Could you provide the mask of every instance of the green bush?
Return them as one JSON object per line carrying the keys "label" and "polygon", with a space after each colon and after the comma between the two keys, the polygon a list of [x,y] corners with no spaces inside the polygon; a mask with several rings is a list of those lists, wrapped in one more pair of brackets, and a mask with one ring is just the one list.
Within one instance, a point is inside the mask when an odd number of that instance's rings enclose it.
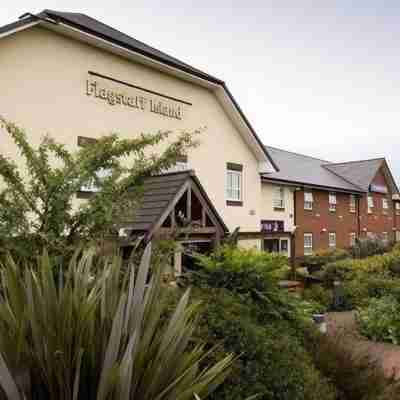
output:
{"label": "green bush", "polygon": [[333,262],[345,259],[350,257],[350,254],[346,250],[342,249],[329,249],[323,250],[318,251],[311,255],[301,257],[297,259],[297,263],[302,266],[317,270],[317,269],[321,268],[327,264]]}
{"label": "green bush", "polygon": [[192,295],[204,305],[197,335],[211,342],[222,342],[220,358],[230,352],[241,355],[234,364],[232,373],[210,398],[217,400],[241,400],[249,396],[260,394],[263,400],[335,400],[335,390],[329,382],[320,375],[302,344],[304,327],[310,323],[313,306],[278,288],[276,273],[287,261],[284,257],[256,251],[222,247],[209,257],[197,256],[199,270],[192,274],[191,280],[196,288]]}
{"label": "green bush", "polygon": [[360,332],[365,336],[374,341],[392,343],[397,345],[400,344],[400,305],[399,300],[392,296],[389,296],[378,299],[372,299],[367,307],[358,310],[357,316],[357,320],[359,324]]}
{"label": "green bush", "polygon": [[383,242],[382,240],[373,238],[366,238],[357,240],[355,245],[350,248],[350,254],[355,258],[365,258],[370,256],[383,254],[391,250],[392,244]]}
{"label": "green bush", "polygon": [[303,297],[305,301],[311,302],[319,306],[318,312],[320,313],[325,312],[330,309],[333,303],[333,294],[331,289],[318,284],[315,284],[303,290]]}

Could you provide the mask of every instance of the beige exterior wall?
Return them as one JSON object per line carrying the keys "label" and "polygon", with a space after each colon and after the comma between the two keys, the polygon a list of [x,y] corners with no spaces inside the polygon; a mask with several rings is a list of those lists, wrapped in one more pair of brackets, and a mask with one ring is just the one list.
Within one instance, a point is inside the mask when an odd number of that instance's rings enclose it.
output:
{"label": "beige exterior wall", "polygon": [[243,249],[253,249],[262,250],[262,243],[260,239],[242,239],[238,241],[238,246]]}
{"label": "beige exterior wall", "polygon": [[[261,187],[258,161],[212,92],[204,87],[167,75],[156,70],[39,27],[34,27],[0,40],[0,85],[2,92],[0,99],[0,113],[6,118],[25,128],[32,143],[38,144],[46,132],[72,149],[77,149],[77,136],[96,137],[115,131],[123,137],[133,137],[143,132],[150,133],[162,130],[177,132],[184,130],[192,131],[205,127],[205,131],[199,137],[201,145],[189,154],[189,166],[194,169],[209,196],[231,231],[239,225],[242,231],[260,231],[260,220],[268,217],[262,213],[268,209],[265,200],[261,201]],[[110,105],[104,100],[87,95],[88,71],[93,71],[186,101],[194,105],[182,105],[183,116],[181,120],[121,105]],[[226,205],[226,162],[243,164],[243,207],[230,207]],[[95,78],[101,87],[131,96],[144,96],[148,99],[169,101],[113,82]],[[6,135],[0,131],[0,144],[1,152],[20,162],[16,149]]]}
{"label": "beige exterior wall", "polygon": [[281,187],[278,185],[264,182],[262,185],[261,194],[262,204],[261,209],[262,219],[267,220],[280,220],[284,221],[284,230],[290,232],[294,231],[294,188],[288,186],[284,186],[284,192],[285,206],[284,210],[275,210],[273,201],[276,188]]}

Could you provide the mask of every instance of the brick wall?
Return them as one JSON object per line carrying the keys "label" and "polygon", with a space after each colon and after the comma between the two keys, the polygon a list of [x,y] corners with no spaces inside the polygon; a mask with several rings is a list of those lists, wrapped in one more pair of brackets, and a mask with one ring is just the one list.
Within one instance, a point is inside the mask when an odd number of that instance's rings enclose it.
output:
{"label": "brick wall", "polygon": [[296,220],[295,223],[297,227],[295,233],[295,256],[302,256],[304,253],[304,233],[313,233],[313,251],[325,249],[329,248],[329,232],[336,232],[336,246],[339,248],[346,248],[350,246],[350,233],[353,232],[357,233],[358,229],[357,224],[357,207],[354,213],[350,212],[350,194],[336,193],[336,199],[337,203],[335,212],[329,211],[329,192],[320,190],[312,190],[313,196],[313,210],[304,210],[304,190],[295,191],[295,216]]}

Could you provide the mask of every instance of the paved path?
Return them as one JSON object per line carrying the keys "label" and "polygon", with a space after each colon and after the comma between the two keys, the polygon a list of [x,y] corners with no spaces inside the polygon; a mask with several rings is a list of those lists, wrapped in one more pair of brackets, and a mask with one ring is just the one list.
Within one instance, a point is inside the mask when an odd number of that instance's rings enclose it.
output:
{"label": "paved path", "polygon": [[385,374],[389,377],[394,375],[396,379],[400,379],[400,346],[384,343],[378,343],[367,340],[359,335],[357,332],[355,317],[355,312],[340,312],[338,313],[329,313],[327,318],[328,328],[328,334],[344,333],[349,341],[350,347],[354,350],[356,354],[363,355],[367,355],[379,365],[383,367]]}

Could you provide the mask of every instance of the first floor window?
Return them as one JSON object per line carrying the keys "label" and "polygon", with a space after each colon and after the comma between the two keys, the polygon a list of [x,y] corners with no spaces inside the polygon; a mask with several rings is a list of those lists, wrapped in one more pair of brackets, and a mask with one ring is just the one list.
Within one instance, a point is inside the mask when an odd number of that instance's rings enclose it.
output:
{"label": "first floor window", "polygon": [[368,195],[368,213],[372,213],[373,212],[374,204],[373,196],[372,195]]}
{"label": "first floor window", "polygon": [[305,233],[304,236],[304,255],[311,255],[313,251],[313,237],[312,233]]}
{"label": "first floor window", "polygon": [[278,187],[276,188],[275,188],[273,204],[274,208],[283,210],[285,207],[285,195],[284,188],[282,187]]}
{"label": "first floor window", "polygon": [[351,232],[350,235],[350,246],[352,247],[356,245],[356,234],[355,232]]}
{"label": "first floor window", "polygon": [[389,241],[388,233],[386,232],[382,232],[382,239],[383,243],[387,244]]}
{"label": "first floor window", "polygon": [[242,171],[241,166],[234,169],[228,163],[227,176],[226,191],[227,201],[234,201],[238,202],[242,201]]}
{"label": "first floor window", "polygon": [[112,173],[110,169],[103,169],[103,168],[96,172],[96,179],[94,178],[88,181],[88,182],[81,186],[81,192],[84,192],[95,193],[100,191],[100,187],[98,186],[96,181],[101,181],[109,177],[110,177],[111,173]]}
{"label": "first floor window", "polygon": [[304,192],[304,209],[307,210],[312,210],[313,208],[313,196],[312,192]]}
{"label": "first floor window", "polygon": [[400,202],[396,202],[395,209],[396,207],[396,215],[400,215]]}
{"label": "first floor window", "polygon": [[349,208],[351,213],[355,213],[356,211],[356,196],[354,195],[350,195],[350,201]]}
{"label": "first floor window", "polygon": [[332,248],[336,248],[336,233],[334,232],[330,232],[329,235],[329,247]]}
{"label": "first floor window", "polygon": [[336,206],[337,202],[336,195],[335,193],[329,193],[329,211],[334,212],[336,211]]}
{"label": "first floor window", "polygon": [[383,213],[386,214],[387,214],[389,207],[389,203],[387,198],[382,198],[382,205]]}

